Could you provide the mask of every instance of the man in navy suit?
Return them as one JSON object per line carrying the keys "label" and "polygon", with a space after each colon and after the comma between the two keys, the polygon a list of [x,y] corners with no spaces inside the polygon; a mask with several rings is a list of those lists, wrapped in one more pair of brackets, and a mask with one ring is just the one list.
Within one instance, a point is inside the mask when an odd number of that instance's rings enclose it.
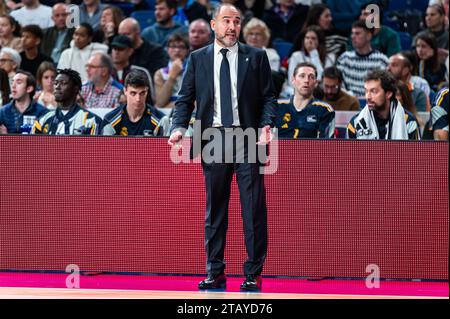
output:
{"label": "man in navy suit", "polygon": [[[199,289],[210,289],[225,288],[226,284],[224,254],[228,217],[228,206],[233,174],[236,173],[241,202],[247,259],[243,266],[246,277],[241,286],[241,290],[260,290],[262,283],[261,274],[267,250],[267,214],[263,176],[260,172],[261,163],[249,161],[239,161],[237,153],[243,152],[245,157],[254,149],[258,147],[265,148],[270,141],[270,128],[274,125],[276,101],[269,63],[265,51],[238,43],[241,26],[241,14],[232,4],[222,4],[217,8],[211,21],[211,26],[215,33],[214,43],[192,53],[184,77],[182,86],[174,109],[172,132],[168,142],[172,146],[179,144],[183,136],[182,129],[187,129],[196,102],[196,121],[200,121],[200,132],[212,129],[220,133],[217,141],[221,148],[221,161],[207,161],[202,156],[202,167],[205,178],[207,200],[206,205],[205,238],[208,277],[199,283]],[[228,134],[240,130],[253,130],[259,139],[237,147],[238,143],[233,142],[232,149],[221,144]],[[223,157],[229,156],[232,152],[232,162],[223,161]],[[216,135],[206,142],[216,142]]]}

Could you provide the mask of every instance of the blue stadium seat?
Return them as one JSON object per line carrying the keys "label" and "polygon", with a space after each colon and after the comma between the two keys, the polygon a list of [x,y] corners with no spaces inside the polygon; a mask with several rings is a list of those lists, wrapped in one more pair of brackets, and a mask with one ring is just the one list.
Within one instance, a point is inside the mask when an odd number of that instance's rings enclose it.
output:
{"label": "blue stadium seat", "polygon": [[398,32],[400,39],[402,50],[410,50],[411,48],[412,42],[412,38],[410,34],[406,32]]}
{"label": "blue stadium seat", "polygon": [[273,46],[274,48],[277,52],[280,57],[280,60],[282,60],[287,57],[288,57],[290,53],[293,46],[294,45],[290,42],[279,40],[277,40],[273,42]]}
{"label": "blue stadium seat", "polygon": [[387,11],[403,11],[407,8],[410,8],[411,4],[414,1],[410,0],[390,0],[389,3]]}
{"label": "blue stadium seat", "polygon": [[124,2],[118,2],[113,5],[116,6],[120,8],[126,17],[132,16],[131,15],[135,8],[135,4],[134,3]]}
{"label": "blue stadium seat", "polygon": [[155,11],[153,10],[141,10],[139,11],[135,11],[131,13],[131,17],[132,17],[138,21],[142,30],[151,25],[155,22],[155,14],[154,16]]}
{"label": "blue stadium seat", "polygon": [[154,10],[155,8],[156,1],[154,0],[146,0],[148,7],[149,10]]}
{"label": "blue stadium seat", "polygon": [[424,13],[425,13],[429,3],[429,0],[413,0],[415,1],[411,1],[411,7],[412,9],[416,9]]}
{"label": "blue stadium seat", "polygon": [[383,18],[383,25],[387,26],[391,28],[395,31],[400,31],[400,24],[401,22],[396,18],[391,18],[389,15],[385,14]]}

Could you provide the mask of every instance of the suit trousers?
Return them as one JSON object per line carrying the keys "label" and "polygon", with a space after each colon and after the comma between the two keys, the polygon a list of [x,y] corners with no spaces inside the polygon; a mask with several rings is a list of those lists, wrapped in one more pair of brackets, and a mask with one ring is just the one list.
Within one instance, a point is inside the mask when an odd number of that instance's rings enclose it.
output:
{"label": "suit trousers", "polygon": [[[219,150],[222,156],[214,156],[220,160],[211,161],[202,156],[202,168],[205,179],[206,197],[205,244],[207,259],[207,274],[217,275],[225,272],[224,254],[226,243],[226,236],[228,224],[228,212],[232,178],[235,172],[240,195],[241,211],[243,221],[245,244],[248,259],[244,262],[243,271],[245,275],[257,275],[261,274],[267,251],[267,212],[264,182],[264,175],[260,173],[261,163],[248,161],[248,149],[257,145],[250,145],[246,142],[242,145],[234,139],[225,143],[228,130],[221,130],[220,138],[212,138],[207,144],[215,146],[209,154],[216,155]],[[226,154],[232,154],[232,161],[225,161]],[[238,154],[244,155],[242,159]],[[221,143],[216,144],[219,139]]]}

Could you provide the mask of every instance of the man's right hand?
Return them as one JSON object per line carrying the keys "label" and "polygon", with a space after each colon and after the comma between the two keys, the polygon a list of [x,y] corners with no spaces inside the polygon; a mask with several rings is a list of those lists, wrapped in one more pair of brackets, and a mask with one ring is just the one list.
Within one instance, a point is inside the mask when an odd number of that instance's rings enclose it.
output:
{"label": "man's right hand", "polygon": [[172,146],[172,147],[176,145],[181,141],[183,136],[182,132],[178,131],[174,131],[169,138],[168,143],[168,145]]}

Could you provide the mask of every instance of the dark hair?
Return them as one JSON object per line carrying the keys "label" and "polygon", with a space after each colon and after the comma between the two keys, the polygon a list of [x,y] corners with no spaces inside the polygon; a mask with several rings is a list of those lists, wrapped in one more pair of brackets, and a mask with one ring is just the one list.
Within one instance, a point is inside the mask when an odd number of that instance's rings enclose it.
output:
{"label": "dark hair", "polygon": [[417,114],[417,109],[415,105],[412,97],[408,87],[404,82],[399,80],[398,82],[397,80],[397,88],[398,92],[401,96],[402,100],[402,106],[407,110],[415,115]]}
{"label": "dark hair", "polygon": [[177,42],[181,42],[185,45],[186,49],[189,49],[189,41],[187,37],[179,33],[172,33],[169,37],[167,41],[167,46],[169,47],[172,43]]}
{"label": "dark hair", "polygon": [[352,23],[352,29],[355,28],[361,28],[367,32],[372,34],[373,35],[375,31],[375,29],[373,28],[369,28],[366,23],[366,21],[362,20],[357,20]]}
{"label": "dark hair", "polygon": [[150,83],[147,75],[144,71],[138,70],[131,70],[125,78],[124,85],[126,89],[128,86],[137,87],[145,87],[150,88]]}
{"label": "dark hair", "polygon": [[407,65],[409,61],[409,65],[406,66],[409,67],[410,67],[412,75],[417,73],[418,65],[418,58],[415,51],[409,50],[405,51],[401,51],[399,54],[403,56],[407,61]]}
{"label": "dark hair", "polygon": [[8,19],[10,24],[13,29],[13,35],[16,37],[20,37],[21,33],[21,26],[16,19],[11,16],[6,14],[2,14],[1,16],[0,14],[0,18],[4,18]]}
{"label": "dark hair", "polygon": [[[423,41],[429,45],[432,48],[433,52],[433,56],[427,60],[430,60],[430,65],[432,72],[436,72],[439,71],[440,67],[439,57],[438,52],[438,47],[437,40],[434,34],[428,31],[423,31],[418,34],[416,38],[416,42],[415,44],[417,48],[417,43],[419,39]],[[417,56],[417,52],[416,50],[416,54]]]}
{"label": "dark hair", "polygon": [[313,69],[314,69],[316,78],[317,76],[317,69],[315,65],[311,63],[307,62],[302,62],[298,64],[297,65],[294,70],[293,74],[294,76],[296,75],[298,70],[302,67],[309,67]]}
{"label": "dark hair", "polygon": [[25,74],[23,75],[27,76],[26,83],[27,87],[30,86],[34,87],[33,88],[33,90],[30,94],[30,97],[33,98],[36,90],[36,80],[34,76],[34,75],[27,71],[19,69],[20,70],[17,70],[16,74]]}
{"label": "dark hair", "polygon": [[82,81],[80,75],[77,71],[70,69],[57,69],[57,75],[64,75],[68,76],[72,83],[73,84],[79,88],[79,90],[81,89],[82,85]]}
{"label": "dark hair", "polygon": [[56,68],[53,63],[52,63],[48,61],[43,61],[39,66],[36,72],[36,80],[38,85],[41,86],[42,86],[42,78],[44,73],[49,70],[53,71],[55,74],[55,76],[57,72]]}
{"label": "dark hair", "polygon": [[339,79],[337,80],[341,83],[343,81],[343,77],[342,73],[337,67],[333,66],[332,66],[324,69],[322,77],[324,78],[325,77],[332,79]]}
{"label": "dark hair", "polygon": [[178,7],[178,1],[176,0],[156,0],[155,5],[163,3],[166,3],[169,9],[175,9],[175,11]]}
{"label": "dark hair", "polygon": [[11,94],[9,81],[8,74],[2,69],[0,69],[0,92],[2,100],[2,105],[9,103],[10,99],[10,94]]}
{"label": "dark hair", "polygon": [[304,49],[304,40],[308,32],[314,32],[316,35],[318,39],[318,50],[320,59],[323,65],[324,64],[325,64],[326,57],[327,55],[325,43],[325,36],[322,30],[319,26],[314,25],[310,25],[312,26],[307,27],[304,32],[300,33],[298,37],[296,38],[292,51],[293,52],[301,50],[307,55],[309,55]]}
{"label": "dark hair", "polygon": [[88,37],[92,38],[94,34],[94,30],[92,26],[88,23],[81,23],[79,26],[79,28],[82,27],[86,29],[88,36]]}
{"label": "dark hair", "polygon": [[301,32],[305,32],[306,28],[312,25],[317,25],[321,15],[322,15],[324,11],[325,11],[330,8],[325,4],[319,3],[321,4],[316,4],[311,6],[308,11],[305,22],[301,31]]}
{"label": "dark hair", "polygon": [[25,32],[31,33],[31,34],[40,39],[44,38],[43,37],[43,32],[41,28],[37,25],[33,24],[22,27],[21,33],[23,34]]}
{"label": "dark hair", "polygon": [[222,8],[222,7],[226,6],[230,6],[234,8],[239,12],[241,17],[242,17],[242,13],[241,10],[234,5],[230,3],[223,3],[221,2],[214,10],[213,15],[212,13],[212,18],[215,19],[216,19]]}
{"label": "dark hair", "polygon": [[376,69],[378,70],[373,70],[368,73],[364,78],[364,82],[372,81],[373,80],[377,81],[377,80],[381,82],[381,86],[385,92],[392,92],[393,94],[391,100],[395,99],[395,95],[397,90],[397,86],[396,83],[397,81],[392,74],[385,70],[384,70]]}
{"label": "dark hair", "polygon": [[436,9],[441,16],[445,16],[445,11],[444,7],[440,4],[438,3],[434,3],[436,4],[429,5],[428,8],[432,8]]}

